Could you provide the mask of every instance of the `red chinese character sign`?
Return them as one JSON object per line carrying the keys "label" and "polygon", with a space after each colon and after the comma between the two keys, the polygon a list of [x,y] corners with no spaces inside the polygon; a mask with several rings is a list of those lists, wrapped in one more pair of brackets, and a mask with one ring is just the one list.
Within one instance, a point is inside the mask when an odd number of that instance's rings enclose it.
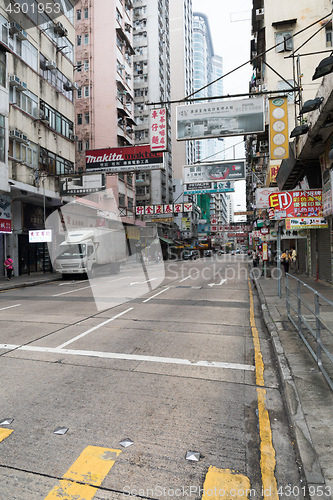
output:
{"label": "red chinese character sign", "polygon": [[323,217],[322,190],[318,189],[319,190],[308,190],[304,191],[300,190],[280,192],[273,193],[269,195],[269,201],[270,209],[269,218],[272,219],[292,218],[299,217]]}
{"label": "red chinese character sign", "polygon": [[11,200],[9,196],[2,194],[0,196],[0,233],[11,233],[12,230],[11,225]]}
{"label": "red chinese character sign", "polygon": [[167,112],[166,108],[160,108],[156,109],[150,109],[150,145],[151,151],[157,151],[161,152],[167,150]]}

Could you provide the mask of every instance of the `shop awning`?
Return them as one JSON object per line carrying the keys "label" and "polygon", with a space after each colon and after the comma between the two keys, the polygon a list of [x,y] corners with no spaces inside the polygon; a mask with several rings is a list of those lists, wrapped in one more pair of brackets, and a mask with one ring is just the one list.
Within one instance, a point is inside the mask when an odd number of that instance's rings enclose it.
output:
{"label": "shop awning", "polygon": [[164,237],[159,236],[160,240],[170,245],[175,245],[175,242],[174,241]]}

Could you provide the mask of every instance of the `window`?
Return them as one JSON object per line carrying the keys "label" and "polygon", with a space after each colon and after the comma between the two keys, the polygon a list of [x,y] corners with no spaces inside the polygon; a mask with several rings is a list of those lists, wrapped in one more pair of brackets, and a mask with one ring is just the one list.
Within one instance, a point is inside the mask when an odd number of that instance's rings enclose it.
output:
{"label": "window", "polygon": [[77,91],[77,97],[78,99],[82,98],[82,90],[80,87]]}
{"label": "window", "polygon": [[19,143],[15,141],[10,141],[9,148],[9,155],[17,160],[22,162],[29,166],[37,168],[38,164],[38,145],[31,142],[30,141],[29,145]]}
{"label": "window", "polygon": [[84,71],[89,71],[89,61],[88,59],[84,61]]}
{"label": "window", "polygon": [[77,35],[77,46],[81,46],[82,44],[82,35]]}
{"label": "window", "polygon": [[78,113],[80,114],[77,114],[77,123],[78,125],[82,125],[83,121],[82,123],[82,113]]}
{"label": "window", "polygon": [[87,140],[85,142],[85,149],[88,150],[90,149],[90,142],[91,141]]}
{"label": "window", "polygon": [[293,44],[292,31],[288,31],[284,32],[281,32],[275,33],[275,40],[276,44],[278,44],[276,48],[276,52],[292,51],[293,49]]}
{"label": "window", "polygon": [[90,117],[89,112],[85,112],[84,115],[85,120],[85,124],[89,124],[90,120]]}
{"label": "window", "polygon": [[76,16],[77,20],[81,20],[81,9],[77,9],[76,13],[77,15]]}
{"label": "window", "polygon": [[89,97],[89,86],[85,86],[84,89],[84,97]]}
{"label": "window", "polygon": [[23,92],[18,90],[14,87],[10,87],[9,94],[9,101],[17,106],[22,110],[35,118],[39,117],[38,116],[38,97],[34,94],[27,90]]}
{"label": "window", "polygon": [[90,34],[86,33],[84,35],[84,45],[88,45],[89,43],[89,35]]}
{"label": "window", "polygon": [[0,51],[0,86],[5,87],[6,85],[6,56],[5,52]]}
{"label": "window", "polygon": [[5,162],[5,117],[2,115],[0,115],[0,162]]}
{"label": "window", "polygon": [[82,140],[79,140],[78,143],[78,152],[82,152],[83,150],[83,144]]}
{"label": "window", "polygon": [[78,72],[82,72],[82,61],[77,61],[76,66],[76,71]]}
{"label": "window", "polygon": [[84,19],[88,19],[89,17],[89,10],[88,8],[84,8]]}

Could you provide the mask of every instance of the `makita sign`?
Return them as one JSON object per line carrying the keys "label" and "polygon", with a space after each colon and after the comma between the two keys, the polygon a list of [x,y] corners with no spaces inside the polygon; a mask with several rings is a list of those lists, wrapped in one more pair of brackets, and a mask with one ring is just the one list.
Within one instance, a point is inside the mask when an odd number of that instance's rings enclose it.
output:
{"label": "makita sign", "polygon": [[90,173],[91,172],[118,173],[116,172],[131,172],[147,170],[163,169],[163,153],[159,152],[152,152],[149,145],[145,145],[141,146],[133,146],[118,148],[114,148],[94,150],[86,150],[86,171]]}

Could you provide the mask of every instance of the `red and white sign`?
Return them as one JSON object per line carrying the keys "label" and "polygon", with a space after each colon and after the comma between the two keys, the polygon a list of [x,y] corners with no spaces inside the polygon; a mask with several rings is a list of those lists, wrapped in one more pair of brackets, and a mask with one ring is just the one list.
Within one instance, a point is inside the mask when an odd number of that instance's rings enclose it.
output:
{"label": "red and white sign", "polygon": [[4,219],[0,219],[0,233],[11,233],[11,220]]}
{"label": "red and white sign", "polygon": [[29,243],[52,242],[52,230],[50,229],[45,229],[43,230],[29,230]]}
{"label": "red and white sign", "polygon": [[193,211],[193,203],[184,203],[184,212],[189,212]]}
{"label": "red and white sign", "polygon": [[173,213],[173,205],[171,204],[167,204],[169,205],[164,205],[164,213],[169,213],[167,214]]}
{"label": "red and white sign", "polygon": [[262,227],[260,230],[261,234],[264,235],[265,235],[269,234],[269,228],[267,227]]}
{"label": "red and white sign", "polygon": [[155,214],[162,214],[164,213],[163,209],[163,205],[155,205]]}
{"label": "red and white sign", "polygon": [[154,212],[154,206],[152,205],[147,205],[149,206],[145,206],[145,215],[152,215]]}
{"label": "red and white sign", "polygon": [[99,172],[111,173],[124,172],[130,172],[161,169],[163,168],[163,152],[151,151],[149,145],[144,145],[142,146],[129,146],[118,148],[112,148],[86,151],[86,173]]}
{"label": "red and white sign", "polygon": [[274,210],[274,215],[270,212],[269,217],[277,219],[285,218],[306,217],[323,217],[322,190],[318,189],[319,190],[308,190],[304,191],[300,190],[280,192],[273,193],[269,195],[269,203],[271,210]]}
{"label": "red and white sign", "polygon": [[181,213],[183,209],[182,204],[183,203],[177,203],[179,204],[174,204],[174,212],[177,213]]}
{"label": "red and white sign", "polygon": [[150,145],[151,151],[158,151],[162,152],[167,150],[167,112],[166,108],[161,108],[157,109],[150,109]]}

